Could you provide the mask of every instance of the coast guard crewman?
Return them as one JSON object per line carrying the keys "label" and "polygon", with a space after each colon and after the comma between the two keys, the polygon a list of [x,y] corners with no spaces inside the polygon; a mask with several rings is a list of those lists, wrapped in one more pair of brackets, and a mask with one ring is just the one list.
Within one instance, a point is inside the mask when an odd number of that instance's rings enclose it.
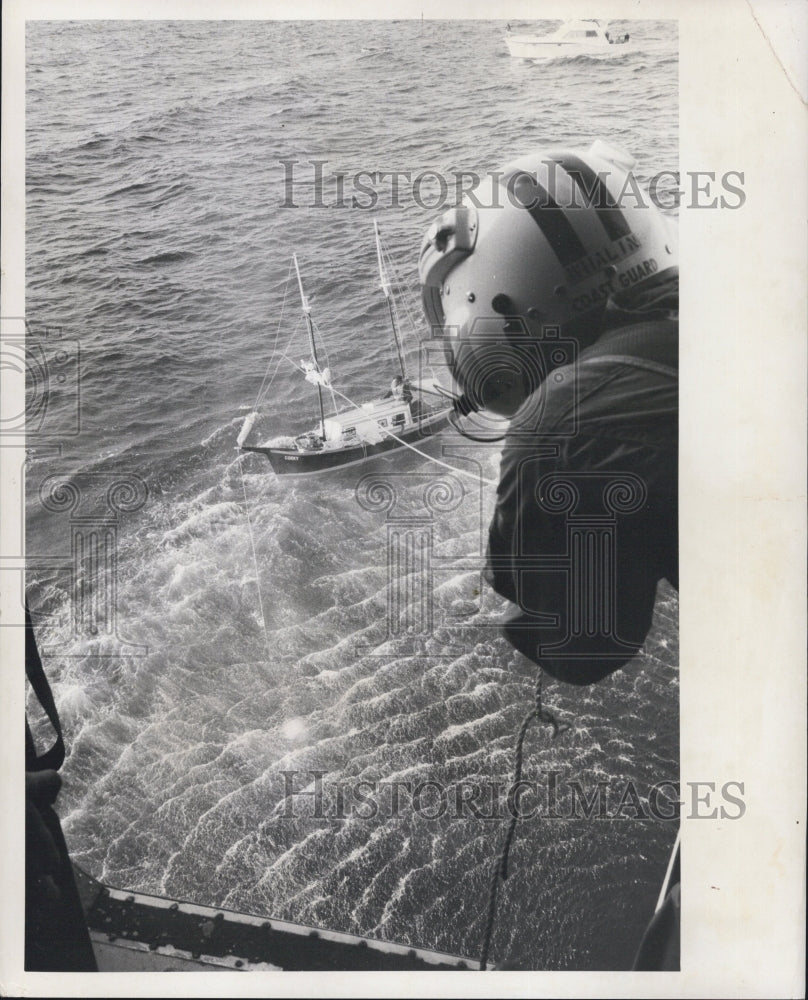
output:
{"label": "coast guard crewman", "polygon": [[460,415],[483,410],[510,419],[504,442],[496,507],[489,531],[487,579],[515,607],[504,631],[511,644],[556,677],[572,684],[592,684],[626,664],[642,645],[651,626],[658,582],[665,578],[677,587],[677,425],[678,263],[675,228],[638,188],[631,156],[601,141],[586,149],[545,149],[507,166],[433,224],[423,242],[419,266],[425,311],[434,335],[442,338],[447,361],[462,393],[455,406]]}
{"label": "coast guard crewman", "polygon": [[65,747],[60,720],[38,650],[30,612],[25,606],[25,669],[32,691],[52,726],[55,742],[44,753],[38,753],[26,719],[25,771],[25,970],[41,972],[83,972],[98,971],[73,867],[54,804],[62,783],[58,771],[65,759]]}

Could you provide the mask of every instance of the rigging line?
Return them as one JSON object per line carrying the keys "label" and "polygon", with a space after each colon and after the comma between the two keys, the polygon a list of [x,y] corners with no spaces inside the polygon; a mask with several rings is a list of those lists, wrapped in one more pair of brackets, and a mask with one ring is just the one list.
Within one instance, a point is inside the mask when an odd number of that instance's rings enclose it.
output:
{"label": "rigging line", "polygon": [[[419,355],[421,346],[423,342],[417,335],[418,327],[409,304],[408,295],[410,291],[409,287],[404,281],[399,272],[394,260],[390,254],[385,250],[386,259],[392,273],[394,281],[396,282],[398,294],[394,298],[394,302],[397,310],[399,298],[403,301],[404,307],[411,330],[414,332]],[[437,378],[433,365],[429,361],[428,366],[429,370],[433,377]]]}
{"label": "rigging line", "polygon": [[249,509],[249,505],[244,476],[242,462],[243,455],[239,455],[239,461],[238,461],[244,499],[245,508],[255,572],[256,587],[265,641],[267,656],[267,664],[271,659],[271,652],[270,643],[262,597],[257,556],[254,540],[253,532]]}
{"label": "rigging line", "polygon": [[480,970],[486,971],[496,913],[499,882],[507,879],[509,855],[519,816],[519,800],[522,789],[521,783],[522,777],[524,743],[529,726],[535,720],[549,724],[553,727],[552,740],[571,727],[566,723],[559,723],[553,714],[543,706],[542,695],[543,673],[541,666],[539,668],[534,693],[534,705],[524,718],[521,724],[514,750],[514,761],[513,778],[508,797],[508,804],[511,815],[502,849],[493,867],[489,889],[488,909],[480,961]]}
{"label": "rigging line", "polygon": [[[402,321],[401,314],[398,303],[394,297],[392,300],[392,308],[398,330],[402,331],[405,325]],[[420,343],[416,336],[416,347],[415,351],[416,357],[419,353]],[[410,353],[412,353],[412,349],[407,344],[404,349],[405,354],[409,348]],[[399,333],[400,338],[403,342],[403,337],[401,337],[401,333]],[[409,321],[411,324],[411,319]]]}
{"label": "rigging line", "polygon": [[279,355],[281,360],[285,360],[290,363],[293,367],[301,373],[305,375],[305,369],[286,354]]}
{"label": "rigging line", "polygon": [[273,356],[278,358],[277,364],[268,384],[263,391],[261,398],[262,403],[281,367],[281,362],[285,354],[288,350],[300,327],[303,320],[302,314],[298,318],[293,329],[292,329],[282,352],[278,354],[277,349],[273,352]]}
{"label": "rigging line", "polygon": [[407,317],[413,331],[417,331],[418,327],[410,307],[410,299],[414,294],[417,298],[418,293],[418,289],[413,289],[409,283],[403,278],[392,256],[386,252],[386,257],[395,282],[397,286],[398,294],[395,298],[397,303],[400,298],[403,302]]}
{"label": "rigging line", "polygon": [[[273,352],[277,348],[277,344],[281,328],[290,281],[292,266],[291,261],[290,263],[284,288],[284,293],[282,301],[282,306],[279,320],[275,335],[275,345]],[[271,355],[258,393],[253,409],[257,407],[264,392],[264,388],[267,378],[271,361]],[[265,387],[268,389],[277,373],[277,367],[270,380],[269,384]]]}
{"label": "rigging line", "polygon": [[276,367],[259,400],[257,400],[257,406],[262,403],[281,367],[281,363],[284,359],[288,359],[285,352],[288,351],[291,344],[297,333],[302,321],[302,316],[300,316],[297,321],[286,342],[283,352],[274,352],[270,359],[270,364],[273,358],[277,359]]}
{"label": "rigging line", "polygon": [[[403,301],[406,315],[412,331],[417,331],[417,326],[415,322],[407,300],[410,290],[401,277],[393,259],[390,254],[383,245],[383,251],[386,265],[392,276],[392,282],[395,286],[396,292],[392,297],[394,308],[400,323],[399,300]],[[418,339],[416,335],[416,343]]]}

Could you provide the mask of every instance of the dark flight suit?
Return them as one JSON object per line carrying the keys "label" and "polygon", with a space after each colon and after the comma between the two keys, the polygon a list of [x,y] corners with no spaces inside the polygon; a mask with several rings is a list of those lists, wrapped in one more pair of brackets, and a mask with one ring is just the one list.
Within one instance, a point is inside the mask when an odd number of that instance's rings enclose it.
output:
{"label": "dark flight suit", "polygon": [[61,784],[58,770],[64,761],[65,751],[58,714],[40,659],[29,612],[26,608],[26,674],[34,693],[48,716],[56,735],[56,743],[47,751],[37,756],[30,730],[26,721],[25,844],[25,970],[30,971],[98,971],[72,866],[58,816],[53,806]]}
{"label": "dark flight suit", "polygon": [[665,578],[678,588],[677,495],[678,389],[678,280],[657,283],[650,292],[610,302],[604,314],[604,332],[573,364],[551,371],[513,419],[504,444],[495,513],[490,527],[487,578],[497,592],[517,606],[504,631],[511,644],[558,679],[578,685],[594,683],[627,663],[643,643],[651,625],[658,580]]}

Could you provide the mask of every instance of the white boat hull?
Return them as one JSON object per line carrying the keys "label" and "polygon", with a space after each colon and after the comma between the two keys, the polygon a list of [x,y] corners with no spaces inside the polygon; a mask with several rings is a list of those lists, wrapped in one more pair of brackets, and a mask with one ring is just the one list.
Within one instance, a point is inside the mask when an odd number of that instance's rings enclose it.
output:
{"label": "white boat hull", "polygon": [[522,35],[524,36],[506,36],[505,40],[511,57],[539,61],[544,61],[557,58],[572,57],[583,55],[595,57],[612,57],[630,51],[630,43],[617,41],[612,43],[597,41],[590,44],[580,41],[554,41],[538,36]]}

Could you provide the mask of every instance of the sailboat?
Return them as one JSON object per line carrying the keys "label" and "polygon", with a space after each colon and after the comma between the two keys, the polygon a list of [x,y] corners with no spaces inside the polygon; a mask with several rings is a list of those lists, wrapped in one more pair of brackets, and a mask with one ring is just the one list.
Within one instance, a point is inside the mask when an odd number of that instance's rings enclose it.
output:
{"label": "sailboat", "polygon": [[[309,358],[294,366],[315,389],[319,419],[312,429],[293,437],[283,437],[257,444],[247,444],[257,413],[247,415],[236,445],[243,451],[265,455],[277,475],[313,475],[368,461],[376,456],[414,445],[435,434],[448,424],[453,408],[448,393],[435,378],[414,378],[407,371],[392,286],[387,272],[378,226],[374,221],[377,260],[382,291],[386,299],[397,363],[397,373],[386,391],[364,403],[355,403],[333,387],[330,368],[320,366],[311,309],[304,289],[297,254],[293,255],[294,268],[308,337]],[[324,390],[330,390],[333,399],[338,395],[348,404],[327,415],[324,400]]]}

